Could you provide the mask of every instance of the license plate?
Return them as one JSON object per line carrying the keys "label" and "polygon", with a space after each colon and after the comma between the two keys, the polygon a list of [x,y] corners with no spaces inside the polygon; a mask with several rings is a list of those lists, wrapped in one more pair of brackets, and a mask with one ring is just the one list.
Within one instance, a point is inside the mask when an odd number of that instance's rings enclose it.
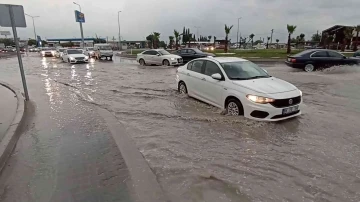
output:
{"label": "license plate", "polygon": [[298,111],[299,107],[300,106],[292,106],[294,107],[284,108],[282,111],[282,113],[283,115],[292,113],[296,111]]}

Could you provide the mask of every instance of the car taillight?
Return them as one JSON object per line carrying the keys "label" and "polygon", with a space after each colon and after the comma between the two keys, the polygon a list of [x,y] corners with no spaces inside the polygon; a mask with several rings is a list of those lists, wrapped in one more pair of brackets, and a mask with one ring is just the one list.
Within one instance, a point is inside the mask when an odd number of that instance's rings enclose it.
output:
{"label": "car taillight", "polygon": [[296,61],[296,59],[292,58],[291,61],[293,63],[297,62]]}

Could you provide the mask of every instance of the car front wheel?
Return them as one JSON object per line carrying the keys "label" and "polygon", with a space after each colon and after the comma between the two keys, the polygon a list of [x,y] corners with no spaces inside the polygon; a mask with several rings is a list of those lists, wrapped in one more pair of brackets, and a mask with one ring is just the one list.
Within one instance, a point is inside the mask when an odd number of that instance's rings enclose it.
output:
{"label": "car front wheel", "polygon": [[180,83],[179,81],[178,90],[180,94],[187,94],[188,93],[187,88],[185,83],[181,81]]}
{"label": "car front wheel", "polygon": [[232,98],[228,100],[226,104],[226,109],[228,114],[234,116],[244,115],[243,114],[243,107],[239,100],[235,99],[236,98]]}
{"label": "car front wheel", "polygon": [[164,66],[169,66],[170,64],[171,63],[167,60],[164,60],[163,63]]}
{"label": "car front wheel", "polygon": [[140,59],[139,62],[141,66],[145,66],[146,63],[145,63],[144,59]]}

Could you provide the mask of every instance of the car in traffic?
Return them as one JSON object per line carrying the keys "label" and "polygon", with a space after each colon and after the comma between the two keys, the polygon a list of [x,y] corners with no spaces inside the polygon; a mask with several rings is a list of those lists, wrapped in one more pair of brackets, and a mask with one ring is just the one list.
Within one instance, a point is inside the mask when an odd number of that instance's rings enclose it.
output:
{"label": "car in traffic", "polygon": [[353,56],[353,57],[360,58],[360,50],[359,50],[355,52]]}
{"label": "car in traffic", "polygon": [[62,47],[58,47],[56,48],[55,57],[59,58],[62,57],[64,50],[65,50],[67,49]]}
{"label": "car in traffic", "polygon": [[202,51],[196,48],[186,48],[179,50],[175,52],[175,54],[181,56],[183,60],[184,63],[186,63],[194,59],[206,57],[214,57],[215,55],[211,53],[202,52]]}
{"label": "car in traffic", "polygon": [[102,58],[106,58],[108,61],[108,59],[112,60],[113,55],[113,51],[111,45],[109,44],[94,44],[94,57],[97,59],[101,60]]}
{"label": "car in traffic", "polygon": [[215,57],[213,58],[203,58],[195,59],[185,65],[178,68],[176,76],[176,86],[179,92],[195,98],[222,109],[226,109],[229,115],[242,115],[248,118],[263,121],[278,121],[301,115],[302,93],[295,85],[274,77],[268,74],[266,70],[247,60],[234,57]]}
{"label": "car in traffic", "polygon": [[360,63],[360,59],[353,57],[347,57],[336,51],[327,49],[312,49],[308,50],[305,50],[301,52],[291,56],[288,56],[287,61],[286,59],[285,64],[289,66],[289,67],[302,69],[307,72],[311,72],[317,69],[333,67],[333,66],[344,65],[355,65]]}
{"label": "car in traffic", "polygon": [[90,58],[95,56],[94,49],[93,47],[85,47],[84,50],[84,54],[88,56]]}
{"label": "car in traffic", "polygon": [[144,51],[141,53],[137,54],[137,56],[136,61],[139,62],[140,65],[150,65],[152,64],[157,65],[174,66],[178,65],[183,64],[183,60],[181,56],[169,53],[169,52],[163,49],[151,49],[149,50]]}
{"label": "car in traffic", "polygon": [[56,52],[53,48],[49,48],[45,47],[41,49],[40,54],[41,56],[46,57],[51,57],[55,56],[55,52]]}
{"label": "car in traffic", "polygon": [[67,49],[63,51],[63,53],[62,58],[61,56],[62,61],[67,62],[72,64],[73,63],[88,63],[89,59],[90,58],[82,53],[84,52],[80,49]]}

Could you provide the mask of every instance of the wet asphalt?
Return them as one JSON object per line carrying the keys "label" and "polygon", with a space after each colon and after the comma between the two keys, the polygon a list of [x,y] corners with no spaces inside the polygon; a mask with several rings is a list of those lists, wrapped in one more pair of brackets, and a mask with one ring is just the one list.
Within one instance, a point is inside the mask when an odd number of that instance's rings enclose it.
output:
{"label": "wet asphalt", "polygon": [[[122,169],[123,161],[114,141],[99,115],[93,110],[95,106],[108,110],[123,124],[156,175],[161,186],[172,201],[205,201],[209,202],[232,201],[360,201],[360,128],[359,124],[360,112],[360,68],[356,66],[343,66],[317,72],[307,73],[278,64],[274,65],[262,65],[272,75],[295,84],[304,94],[304,110],[300,117],[275,123],[256,122],[244,118],[222,115],[221,110],[177,93],[174,81],[177,68],[158,66],[140,66],[133,60],[122,59],[115,57],[114,61],[92,61],[88,64],[70,65],[51,58],[42,58],[35,54],[23,58],[29,84],[30,94],[35,104],[34,122],[26,134],[21,137],[7,168],[2,173],[0,179],[1,201],[121,201],[127,197],[126,191],[119,193],[118,190],[127,190],[125,183],[128,176],[127,171]],[[16,58],[1,60],[0,79],[16,86],[21,87]]]}

